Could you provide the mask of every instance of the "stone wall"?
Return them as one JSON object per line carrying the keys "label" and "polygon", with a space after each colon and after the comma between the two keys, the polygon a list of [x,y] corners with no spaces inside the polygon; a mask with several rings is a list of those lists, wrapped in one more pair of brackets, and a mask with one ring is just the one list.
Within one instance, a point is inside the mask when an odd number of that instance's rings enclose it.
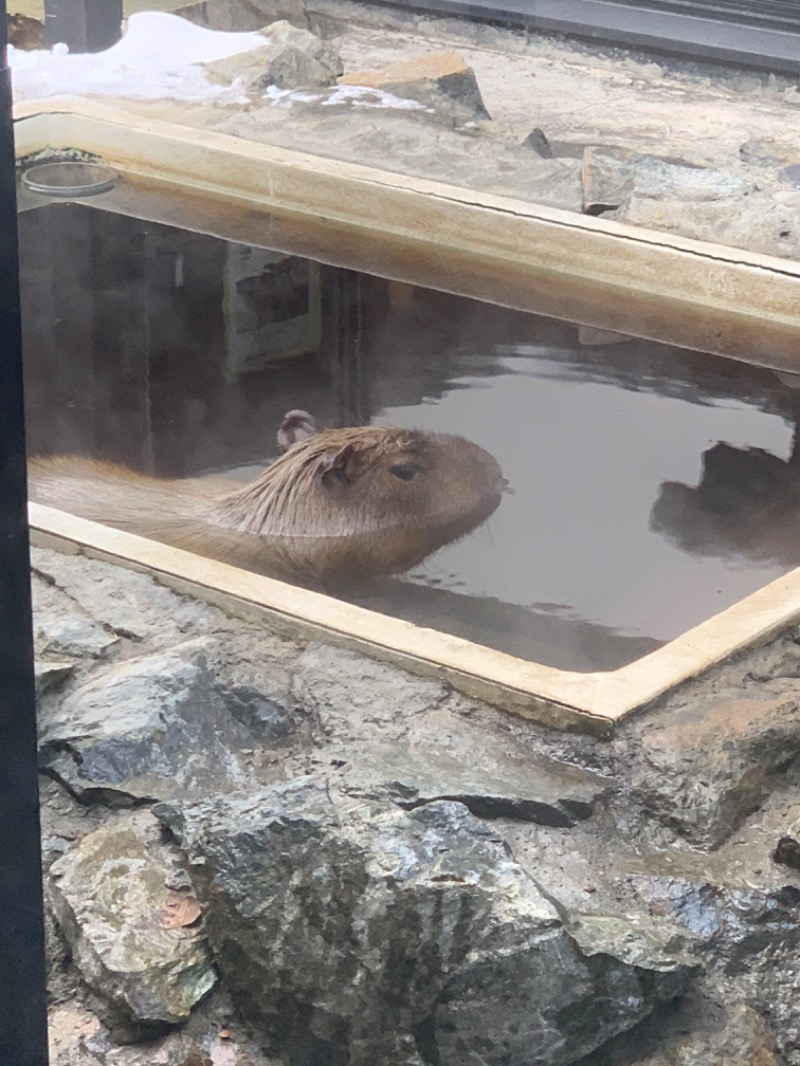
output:
{"label": "stone wall", "polygon": [[156,585],[149,577],[78,557],[35,549],[33,561],[54,1066],[267,1066],[461,1066],[745,1064],[800,1063],[797,843],[800,649],[794,632],[713,671],[630,723],[610,742],[552,732],[358,654],[286,641]]}

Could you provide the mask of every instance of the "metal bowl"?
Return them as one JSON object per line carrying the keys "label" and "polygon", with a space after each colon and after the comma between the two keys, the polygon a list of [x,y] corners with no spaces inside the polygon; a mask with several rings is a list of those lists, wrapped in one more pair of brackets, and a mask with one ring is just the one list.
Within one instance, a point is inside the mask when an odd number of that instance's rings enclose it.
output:
{"label": "metal bowl", "polygon": [[56,197],[79,197],[95,195],[109,190],[114,187],[118,175],[110,168],[101,164],[73,161],[39,164],[31,167],[22,174],[22,182],[30,191]]}

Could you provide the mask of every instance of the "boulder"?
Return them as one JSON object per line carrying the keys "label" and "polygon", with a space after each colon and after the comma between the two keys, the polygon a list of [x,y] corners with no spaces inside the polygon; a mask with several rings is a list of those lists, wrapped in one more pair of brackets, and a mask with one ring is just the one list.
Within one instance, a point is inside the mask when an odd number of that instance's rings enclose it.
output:
{"label": "boulder", "polygon": [[357,803],[329,793],[322,780],[310,777],[245,795],[213,798],[194,804],[160,803],[155,811],[187,853],[198,896],[206,902],[208,936],[225,979],[244,1014],[287,1048],[314,1046],[320,1061],[347,1061],[350,1066],[373,1066],[377,1063],[459,1066],[470,1060],[488,1066],[525,1066],[538,1061],[567,1066],[633,1024],[685,987],[693,967],[689,937],[665,919],[633,922],[616,915],[603,927],[596,916],[584,926],[550,899],[511,857],[504,840],[457,802],[433,802],[407,812],[376,802]]}
{"label": "boulder", "polygon": [[133,1039],[185,1022],[194,1006],[208,993],[217,980],[201,925],[201,907],[185,890],[186,877],[175,849],[161,843],[159,825],[148,811],[122,815],[84,838],[51,866],[46,883],[49,900],[81,975],[103,1005],[104,1021],[124,1039]]}
{"label": "boulder", "polygon": [[363,71],[350,73],[339,79],[339,84],[358,86],[380,90],[403,98],[415,100],[427,107],[457,113],[457,118],[486,119],[491,118],[484,104],[474,72],[456,51],[447,51],[419,56],[413,60],[396,62],[379,70]]}
{"label": "boulder", "polygon": [[210,662],[216,650],[215,641],[199,637],[165,651],[128,660],[77,687],[55,707],[49,707],[42,725],[40,761],[79,798],[96,797],[114,803],[167,798],[176,795],[200,795],[242,787],[255,780],[252,764],[253,751],[271,727],[282,744],[291,725],[287,712],[243,685],[230,689],[218,683]]}
{"label": "boulder", "polygon": [[703,694],[635,726],[641,742],[631,768],[630,799],[697,846],[717,848],[765,798],[777,782],[777,776],[800,752],[800,698],[793,680],[777,681],[764,684],[757,692],[715,697]]}
{"label": "boulder", "polygon": [[251,92],[257,92],[272,86],[282,89],[320,88],[333,85],[343,70],[342,60],[334,45],[324,41],[307,30],[299,28],[286,21],[277,21],[261,30],[267,40],[264,46],[241,54],[205,63],[204,68],[210,80],[227,85],[240,78]]}

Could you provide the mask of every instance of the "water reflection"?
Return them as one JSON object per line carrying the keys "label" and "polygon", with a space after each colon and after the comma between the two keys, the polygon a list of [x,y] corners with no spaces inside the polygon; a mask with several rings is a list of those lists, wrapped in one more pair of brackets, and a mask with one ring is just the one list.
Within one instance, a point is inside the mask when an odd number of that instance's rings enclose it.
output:
{"label": "water reflection", "polygon": [[793,443],[799,395],[771,372],[640,341],[583,347],[577,326],[314,263],[277,251],[242,245],[76,205],[42,207],[20,216],[30,449],[36,455],[72,454],[111,459],[157,477],[186,477],[218,472],[247,477],[275,455],[274,432],[287,408],[304,407],[328,425],[383,423],[462,434],[495,455],[515,489],[487,524],[405,576],[353,593],[359,602],[529,658],[576,670],[609,669],[630,661],[745,595],[800,561],[791,533],[800,493]]}
{"label": "water reflection", "polygon": [[761,448],[738,448],[720,441],[704,453],[700,481],[695,487],[677,482],[665,482],[651,514],[651,526],[683,551],[702,557],[715,557],[745,565],[795,567],[800,565],[800,463],[794,454],[785,460]]}

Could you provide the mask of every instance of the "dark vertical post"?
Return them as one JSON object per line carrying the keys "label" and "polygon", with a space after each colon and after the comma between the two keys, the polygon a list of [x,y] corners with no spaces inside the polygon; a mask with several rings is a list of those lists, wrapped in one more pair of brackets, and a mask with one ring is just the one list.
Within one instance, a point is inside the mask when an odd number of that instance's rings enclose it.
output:
{"label": "dark vertical post", "polygon": [[47,1066],[44,940],[36,750],[35,710],[27,510],[15,171],[10,76],[7,66],[6,3],[0,0],[0,1062],[5,1066]]}
{"label": "dark vertical post", "polygon": [[45,46],[50,47],[58,42],[67,44],[71,53],[91,53],[105,50],[120,39],[123,14],[123,0],[44,0]]}

